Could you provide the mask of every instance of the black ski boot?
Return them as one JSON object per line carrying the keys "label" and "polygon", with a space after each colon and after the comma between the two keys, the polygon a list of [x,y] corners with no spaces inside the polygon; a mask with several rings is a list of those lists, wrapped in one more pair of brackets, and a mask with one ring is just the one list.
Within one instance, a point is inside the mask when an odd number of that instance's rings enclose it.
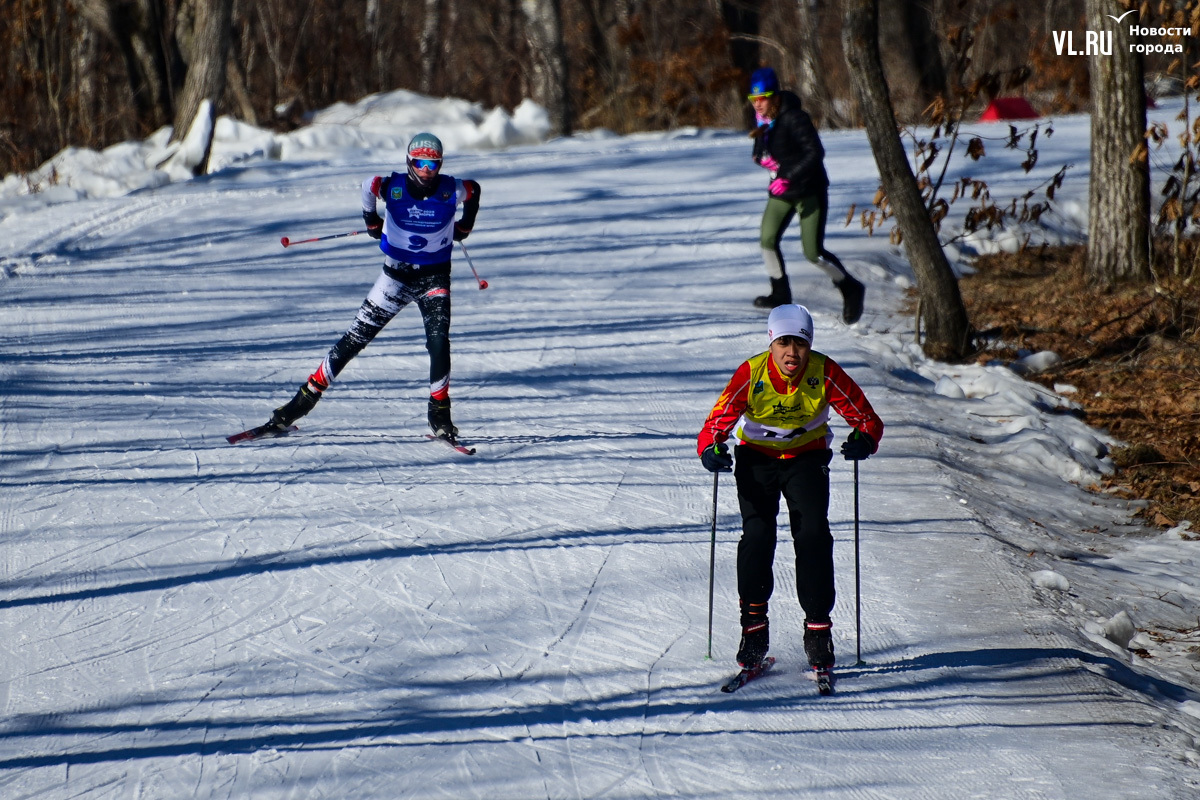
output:
{"label": "black ski boot", "polygon": [[771,294],[757,297],[753,301],[754,306],[758,308],[772,309],[778,306],[792,303],[792,297],[788,278],[785,276],[779,279],[771,278]]}
{"label": "black ski boot", "polygon": [[853,277],[847,274],[843,280],[835,283],[843,297],[843,321],[848,325],[854,324],[861,318],[863,311],[863,304],[865,292],[865,286]]}
{"label": "black ski boot", "polygon": [[736,658],[739,665],[744,668],[749,668],[759,665],[765,658],[769,648],[769,622],[766,616],[752,618],[748,623],[743,624],[741,641]]}
{"label": "black ski boot", "polygon": [[269,424],[280,430],[288,428],[293,422],[309,413],[320,399],[321,393],[310,388],[310,384],[306,383],[288,403],[274,410],[272,417]]}
{"label": "black ski boot", "polygon": [[835,661],[830,622],[817,622],[805,621],[804,648],[810,664],[815,670],[826,670],[832,668]]}
{"label": "black ski boot", "polygon": [[445,438],[457,441],[458,430],[451,422],[451,403],[449,399],[441,400],[430,398],[428,405],[427,421],[433,433],[437,438]]}

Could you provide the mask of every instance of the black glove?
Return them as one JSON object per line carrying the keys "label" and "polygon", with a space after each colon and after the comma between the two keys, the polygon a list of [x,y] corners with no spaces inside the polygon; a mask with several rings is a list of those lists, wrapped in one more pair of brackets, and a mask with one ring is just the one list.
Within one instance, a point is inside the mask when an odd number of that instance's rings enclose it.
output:
{"label": "black glove", "polygon": [[364,210],[363,217],[366,224],[368,235],[375,239],[381,239],[382,233],[383,221],[381,217],[373,211],[368,211]]}
{"label": "black glove", "polygon": [[841,446],[841,452],[846,460],[857,461],[865,460],[875,451],[875,440],[869,435],[855,428]]}
{"label": "black glove", "polygon": [[730,472],[733,464],[733,457],[728,447],[723,443],[715,443],[704,450],[701,455],[702,464],[709,472]]}
{"label": "black glove", "polygon": [[458,222],[454,225],[453,241],[462,241],[466,239],[470,233],[470,229],[462,227]]}

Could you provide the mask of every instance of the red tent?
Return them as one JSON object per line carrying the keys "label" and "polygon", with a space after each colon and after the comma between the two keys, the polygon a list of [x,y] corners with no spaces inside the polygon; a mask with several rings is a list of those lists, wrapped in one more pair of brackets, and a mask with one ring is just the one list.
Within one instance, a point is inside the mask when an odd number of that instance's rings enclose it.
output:
{"label": "red tent", "polygon": [[1026,99],[1019,97],[994,98],[981,115],[980,121],[989,121],[1034,119],[1040,116],[1033,108]]}

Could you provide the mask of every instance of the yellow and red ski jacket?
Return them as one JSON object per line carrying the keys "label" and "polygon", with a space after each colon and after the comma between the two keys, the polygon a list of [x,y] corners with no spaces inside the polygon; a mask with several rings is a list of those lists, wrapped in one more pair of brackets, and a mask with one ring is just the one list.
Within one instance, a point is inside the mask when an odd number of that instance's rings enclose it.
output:
{"label": "yellow and red ski jacket", "polygon": [[791,382],[780,372],[767,351],[744,362],[735,372],[708,416],[698,436],[698,455],[713,444],[735,437],[752,449],[777,458],[789,458],[811,450],[828,448],[834,437],[828,426],[829,408],[833,408],[851,426],[871,436],[877,448],[885,426],[855,381],[832,358],[811,350],[806,368],[798,380]]}

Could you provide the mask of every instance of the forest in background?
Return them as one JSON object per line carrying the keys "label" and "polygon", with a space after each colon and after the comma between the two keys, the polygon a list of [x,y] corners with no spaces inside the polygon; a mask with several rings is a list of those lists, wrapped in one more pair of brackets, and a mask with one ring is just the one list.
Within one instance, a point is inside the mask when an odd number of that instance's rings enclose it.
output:
{"label": "forest in background", "polygon": [[[1114,456],[1133,495],[1151,498],[1149,519],[1164,526],[1195,515],[1200,505],[1200,416],[1195,403],[1195,366],[1200,348],[1200,304],[1193,284],[1200,271],[1200,116],[1187,111],[1172,129],[1146,127],[1144,108],[1156,95],[1186,93],[1200,105],[1196,37],[1155,38],[1179,45],[1184,55],[1122,58],[1072,56],[1056,53],[1055,33],[1087,31],[1111,11],[1133,10],[1133,0],[703,0],[689,3],[676,0],[344,0],[4,0],[0,21],[0,174],[29,172],[69,145],[99,149],[175,125],[177,136],[196,116],[197,99],[219,97],[215,113],[281,131],[301,125],[307,112],[397,88],[511,109],[527,97],[545,106],[558,134],[603,127],[619,133],[690,126],[736,128],[752,123],[744,92],[752,69],[770,63],[801,96],[821,128],[866,127],[882,177],[874,209],[861,211],[866,228],[904,207],[916,212],[891,227],[892,239],[903,242],[921,288],[915,314],[927,354],[948,360],[994,358],[1000,346],[1052,348],[1065,356],[1064,366],[1037,377],[1045,382],[1066,379],[1084,389],[1083,413],[1131,443]],[[982,182],[946,187],[930,169],[938,154],[954,150],[959,122],[975,118],[991,98],[1019,94],[1044,115],[1093,110],[1093,144],[1087,248],[1033,248],[979,263],[977,276],[962,282],[975,324],[971,326],[935,231],[956,197],[970,195],[962,230],[1038,221],[1064,173],[1020,200],[990,199]],[[1200,0],[1146,0],[1136,8],[1141,23],[1200,27]],[[1026,172],[1037,162],[1036,126],[1014,135],[1012,145],[1027,151]],[[866,82],[863,44],[877,40],[880,68]],[[887,167],[887,144],[899,145],[896,122],[913,134]],[[1172,166],[1158,148],[1176,139],[1182,151]],[[924,247],[913,246],[924,228],[931,235]],[[970,159],[983,151],[959,141]],[[933,134],[913,132],[923,122]]]}
{"label": "forest in background", "polygon": [[[526,96],[548,108],[558,133],[602,127],[621,133],[688,126],[739,127],[749,122],[744,94],[749,72],[763,63],[776,67],[785,85],[797,88],[822,128],[861,125],[842,48],[842,4],[834,0],[539,0],[176,0],[6,0],[0,19],[0,50],[6,63],[0,73],[0,174],[28,172],[68,145],[99,149],[121,141],[142,139],[166,124],[184,128],[194,113],[183,96],[186,74],[217,53],[223,65],[218,113],[280,131],[301,124],[304,113],[378,92],[403,89],[512,109]],[[898,119],[915,123],[936,97],[973,84],[978,107],[997,92],[1024,94],[1043,114],[1080,110],[1088,101],[1087,59],[1056,56],[1052,31],[1085,29],[1085,0],[899,0],[880,4],[880,46]],[[216,14],[224,39],[202,35],[204,16]],[[958,54],[965,36],[971,41],[964,61]]]}

